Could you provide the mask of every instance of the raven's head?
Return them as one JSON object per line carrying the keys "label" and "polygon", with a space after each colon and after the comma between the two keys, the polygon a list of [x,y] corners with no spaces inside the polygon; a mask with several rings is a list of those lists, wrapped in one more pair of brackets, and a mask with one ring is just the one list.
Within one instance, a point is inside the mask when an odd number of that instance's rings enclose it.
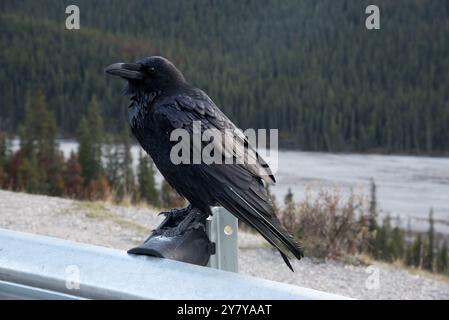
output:
{"label": "raven's head", "polygon": [[105,69],[106,73],[111,75],[118,76],[127,80],[128,84],[127,93],[131,94],[142,93],[150,93],[158,91],[162,91],[169,88],[180,85],[185,83],[185,79],[181,72],[168,60],[159,56],[152,56],[138,61],[135,63],[116,63],[109,66]]}

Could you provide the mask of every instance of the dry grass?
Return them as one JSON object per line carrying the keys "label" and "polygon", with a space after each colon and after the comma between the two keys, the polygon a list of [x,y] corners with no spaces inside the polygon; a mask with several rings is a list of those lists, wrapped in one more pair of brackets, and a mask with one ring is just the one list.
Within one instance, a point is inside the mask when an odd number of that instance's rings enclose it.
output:
{"label": "dry grass", "polygon": [[304,200],[298,203],[288,203],[280,212],[279,216],[284,225],[297,237],[304,246],[306,254],[318,258],[326,258],[342,260],[354,257],[360,252],[360,248],[366,245],[370,240],[372,236],[368,229],[368,220],[369,214],[367,208],[367,201],[363,196],[352,194],[347,201],[344,201],[338,189],[329,190],[321,189],[317,196],[313,197],[308,189]]}
{"label": "dry grass", "polygon": [[133,221],[127,220],[112,212],[106,208],[105,203],[96,201],[98,202],[79,202],[76,206],[75,210],[84,212],[85,216],[90,219],[103,220],[111,221],[125,228],[131,228],[141,233],[145,233],[148,232],[147,228]]}

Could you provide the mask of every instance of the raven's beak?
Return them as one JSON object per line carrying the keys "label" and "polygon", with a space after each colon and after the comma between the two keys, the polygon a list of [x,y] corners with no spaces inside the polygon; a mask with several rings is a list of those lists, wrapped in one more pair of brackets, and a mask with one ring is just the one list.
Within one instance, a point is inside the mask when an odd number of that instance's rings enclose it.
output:
{"label": "raven's beak", "polygon": [[141,80],[144,78],[144,74],[142,72],[142,67],[140,64],[134,63],[115,63],[105,68],[105,73],[116,76],[119,76],[126,79]]}

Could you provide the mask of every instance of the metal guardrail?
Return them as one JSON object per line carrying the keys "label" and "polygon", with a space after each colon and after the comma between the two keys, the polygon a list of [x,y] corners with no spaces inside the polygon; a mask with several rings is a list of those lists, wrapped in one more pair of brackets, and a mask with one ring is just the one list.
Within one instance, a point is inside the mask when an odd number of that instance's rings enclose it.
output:
{"label": "metal guardrail", "polygon": [[313,290],[204,267],[153,257],[130,255],[123,251],[37,235],[0,229],[0,298],[51,299],[345,299],[344,297]]}
{"label": "metal guardrail", "polygon": [[207,233],[209,238],[215,245],[215,254],[211,256],[208,266],[216,269],[234,272],[238,273],[238,219],[235,217],[225,209],[221,207],[214,207],[212,210],[213,215],[207,219]]}

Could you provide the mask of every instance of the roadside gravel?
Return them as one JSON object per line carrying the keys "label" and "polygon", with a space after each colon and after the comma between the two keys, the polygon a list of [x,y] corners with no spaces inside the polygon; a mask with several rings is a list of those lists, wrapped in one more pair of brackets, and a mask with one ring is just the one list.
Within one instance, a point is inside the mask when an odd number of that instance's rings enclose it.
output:
{"label": "roadside gravel", "polygon": [[[449,281],[407,271],[391,265],[376,262],[369,266],[353,266],[334,261],[328,261],[319,263],[307,258],[293,262],[294,273],[290,272],[277,252],[268,247],[261,237],[253,233],[239,232],[239,267],[241,273],[249,275],[302,286],[361,299],[449,299]],[[45,235],[125,250],[143,241],[153,228],[161,222],[163,217],[157,216],[157,212],[147,208],[114,206],[110,204],[83,202],[51,197],[12,192],[0,190],[0,228],[8,229]],[[376,274],[379,280],[376,286]]]}

